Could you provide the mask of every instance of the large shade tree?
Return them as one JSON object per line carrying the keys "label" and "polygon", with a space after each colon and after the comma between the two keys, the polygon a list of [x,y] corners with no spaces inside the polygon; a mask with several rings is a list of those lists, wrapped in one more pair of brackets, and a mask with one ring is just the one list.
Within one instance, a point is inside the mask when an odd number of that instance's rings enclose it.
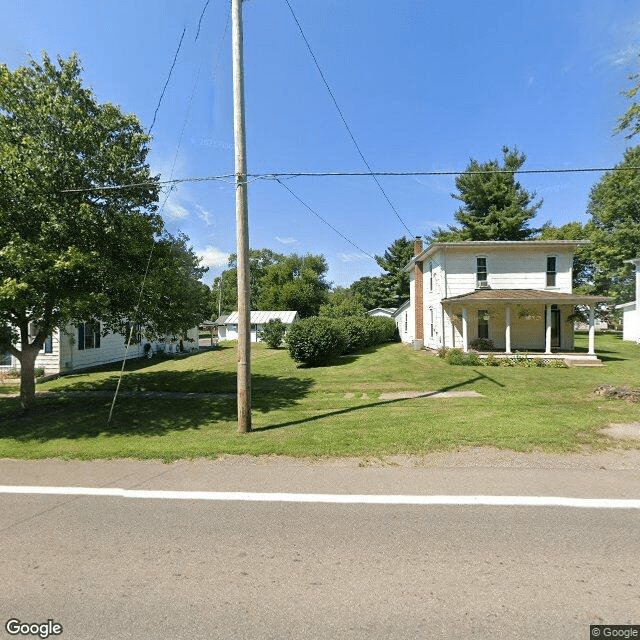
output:
{"label": "large shade tree", "polygon": [[533,239],[539,230],[529,226],[542,204],[541,200],[534,202],[537,194],[528,192],[517,180],[516,175],[526,160],[525,154],[505,146],[502,151],[502,163],[498,159],[482,162],[472,159],[464,172],[457,176],[455,182],[458,192],[451,195],[463,203],[454,216],[460,226],[451,225],[446,229],[438,229],[428,240],[432,242],[461,241],[511,240],[515,241]]}
{"label": "large shade tree", "polygon": [[615,303],[623,303],[633,299],[635,282],[633,272],[625,261],[637,257],[640,253],[640,169],[640,146],[627,149],[622,162],[611,171],[606,172],[591,190],[587,210],[591,217],[587,227],[591,244],[589,248],[589,255],[594,264],[593,281],[593,290],[598,294],[613,296]]}
{"label": "large shade tree", "polygon": [[[11,329],[2,331],[0,349],[10,351],[21,364],[21,403],[26,410],[35,400],[34,362],[47,336],[57,327],[98,317],[104,330],[122,330],[128,320],[147,323],[151,331],[178,332],[192,324],[199,314],[193,303],[182,305],[176,302],[185,287],[197,288],[196,281],[203,271],[183,238],[175,238],[166,233],[156,207],[160,188],[147,163],[149,138],[134,115],[126,114],[111,103],[98,103],[92,91],[82,86],[80,62],[76,56],[53,61],[44,53],[40,64],[31,58],[29,64],[12,71],[0,64],[0,324]],[[141,279],[149,264],[147,297],[139,304]]]}

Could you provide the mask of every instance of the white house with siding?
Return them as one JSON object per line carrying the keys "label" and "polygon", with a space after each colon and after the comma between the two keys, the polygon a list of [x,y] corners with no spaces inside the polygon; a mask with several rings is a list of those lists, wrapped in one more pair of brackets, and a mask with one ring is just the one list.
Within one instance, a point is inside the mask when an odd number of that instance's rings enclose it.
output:
{"label": "white house with siding", "polygon": [[[61,373],[70,373],[83,369],[121,361],[124,357],[127,339],[122,334],[114,333],[101,334],[101,323],[96,320],[75,325],[68,325],[64,330],[56,329],[49,335],[35,362],[35,367],[44,369],[45,375],[53,375]],[[198,350],[198,328],[194,327],[186,332],[182,339],[158,341],[148,341],[143,338],[132,341],[126,358],[138,358],[146,355],[145,344],[150,343],[149,351],[153,354],[161,352],[172,353],[180,353],[180,343],[185,351]],[[20,362],[8,352],[0,353],[0,370],[20,369]]]}
{"label": "white house with siding", "polygon": [[[265,324],[271,320],[280,319],[287,328],[300,319],[297,311],[250,311],[251,335],[251,342],[260,342],[260,334]],[[238,311],[234,311],[224,319],[224,328],[220,327],[219,332],[220,340],[238,340],[238,326],[239,316]]]}
{"label": "white house with siding", "polygon": [[635,267],[635,279],[636,289],[634,301],[616,306],[616,309],[621,309],[623,312],[623,340],[640,343],[640,258],[624,261]]}
{"label": "white house with siding", "polygon": [[409,299],[394,311],[393,317],[402,342],[412,342],[414,333],[414,322],[415,318],[411,308],[411,300]]}
{"label": "white house with siding", "polygon": [[467,352],[479,339],[490,340],[494,348],[509,354],[515,351],[570,352],[574,350],[573,315],[575,306],[588,307],[590,316],[588,357],[595,359],[595,324],[594,312],[596,305],[609,299],[601,296],[585,296],[572,294],[572,268],[574,251],[588,241],[476,241],[435,243],[423,250],[421,239],[416,239],[413,258],[405,268],[410,274],[410,294],[409,315],[413,320],[406,319],[406,331],[400,334],[404,342],[413,343],[416,348],[458,347]]}

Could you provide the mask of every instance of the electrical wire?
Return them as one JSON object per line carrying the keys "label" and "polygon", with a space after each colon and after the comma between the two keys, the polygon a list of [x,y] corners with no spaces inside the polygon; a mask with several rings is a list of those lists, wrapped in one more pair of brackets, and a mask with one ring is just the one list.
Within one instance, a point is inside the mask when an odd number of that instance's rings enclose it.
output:
{"label": "electrical wire", "polygon": [[359,251],[371,259],[376,262],[375,258],[362,249],[332,225],[291,190],[289,186],[283,183],[279,178],[275,180],[284,188],[299,202],[308,210],[322,221],[326,225],[332,229],[336,233]]}
{"label": "electrical wire", "polygon": [[366,159],[361,149],[356,140],[354,135],[345,118],[322,70],[300,23],[289,1],[285,1],[297,25],[301,35],[310,53],[316,67],[332,100],[349,135],[362,160],[369,171],[369,175],[373,178],[380,191],[398,219],[410,235],[414,236],[392,203],[377,177],[378,174],[374,173]]}
{"label": "electrical wire", "polygon": [[186,31],[186,26],[183,30],[177,49],[175,53],[173,62],[170,69],[167,79],[163,88],[155,110],[152,122],[147,133],[150,134],[154,126],[160,106],[169,82],[174,68],[176,63],[179,52],[181,48],[184,36]]}
{"label": "electrical wire", "polygon": [[206,2],[200,16],[198,21],[197,32],[195,37],[194,42],[197,42],[200,31],[202,20],[209,4],[210,0],[206,0]]}
{"label": "electrical wire", "polygon": [[[463,170],[441,171],[377,171],[372,173],[361,171],[334,171],[250,173],[246,174],[248,183],[258,180],[276,180],[315,177],[360,177],[381,176],[402,177],[455,176],[464,174],[475,175],[502,174],[558,174],[621,171],[640,171],[640,167],[610,167],[606,168],[577,168],[555,169],[488,170],[472,171]],[[172,185],[212,181],[221,181],[234,184],[235,174],[223,174],[211,176],[190,177],[158,181],[152,181],[120,185],[102,186],[62,190],[61,193],[72,193],[117,190],[138,187]]]}

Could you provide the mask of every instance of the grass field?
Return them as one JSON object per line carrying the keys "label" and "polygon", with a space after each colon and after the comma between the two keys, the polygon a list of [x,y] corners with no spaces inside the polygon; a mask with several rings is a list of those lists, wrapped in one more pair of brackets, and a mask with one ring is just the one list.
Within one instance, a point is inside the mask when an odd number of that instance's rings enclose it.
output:
{"label": "grass field", "polygon": [[[31,458],[59,457],[84,459],[121,457],[173,459],[230,454],[279,454],[297,456],[381,456],[397,454],[417,454],[466,446],[492,446],[517,450],[569,451],[604,448],[613,445],[597,431],[609,423],[640,422],[640,406],[596,396],[592,393],[599,383],[640,388],[640,346],[623,342],[618,335],[601,334],[595,344],[606,367],[557,369],[545,368],[455,367],[424,351],[417,352],[402,344],[389,344],[341,360],[335,366],[319,368],[298,367],[284,350],[272,351],[254,344],[252,362],[253,433],[237,434],[235,388],[236,350],[231,342],[218,349],[175,360],[129,362],[110,428],[106,424],[119,367],[69,376],[38,385],[38,392],[51,392],[38,398],[38,407],[28,415],[21,415],[17,398],[0,395],[0,457]],[[484,396],[480,398],[380,400],[380,394],[387,391],[473,390]],[[185,397],[159,397],[145,392],[176,392],[217,395]],[[577,336],[577,346],[585,348],[586,336]]]}

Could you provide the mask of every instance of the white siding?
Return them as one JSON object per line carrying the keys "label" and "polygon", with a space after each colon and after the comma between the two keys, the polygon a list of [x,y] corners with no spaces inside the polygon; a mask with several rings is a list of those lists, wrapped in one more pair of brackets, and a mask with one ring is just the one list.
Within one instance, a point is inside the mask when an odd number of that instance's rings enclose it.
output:
{"label": "white siding", "polygon": [[635,305],[623,309],[623,340],[628,341],[640,342],[640,310],[638,310],[638,304],[637,301]]}

